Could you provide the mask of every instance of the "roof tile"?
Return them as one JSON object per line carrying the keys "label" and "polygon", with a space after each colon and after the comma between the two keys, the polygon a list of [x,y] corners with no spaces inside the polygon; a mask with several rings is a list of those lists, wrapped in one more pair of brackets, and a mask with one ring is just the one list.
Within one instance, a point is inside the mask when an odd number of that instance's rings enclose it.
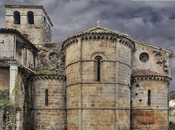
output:
{"label": "roof tile", "polygon": [[0,67],[9,67],[8,63],[6,62],[1,62],[0,60]]}
{"label": "roof tile", "polygon": [[148,70],[141,70],[139,71],[134,74],[132,74],[132,77],[144,76],[148,76],[159,77],[169,77],[156,72]]}

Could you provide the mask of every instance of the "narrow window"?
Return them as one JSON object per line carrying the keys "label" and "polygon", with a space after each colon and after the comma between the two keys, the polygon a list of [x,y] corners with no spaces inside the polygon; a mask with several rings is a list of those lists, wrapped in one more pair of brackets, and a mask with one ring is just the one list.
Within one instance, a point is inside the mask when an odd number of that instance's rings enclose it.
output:
{"label": "narrow window", "polygon": [[29,25],[30,24],[34,24],[34,15],[32,11],[29,11],[27,14],[28,20]]}
{"label": "narrow window", "polygon": [[44,16],[44,22],[46,22],[46,18]]}
{"label": "narrow window", "polygon": [[97,60],[97,81],[100,81],[100,60]]}
{"label": "narrow window", "polygon": [[101,75],[101,63],[102,57],[98,56],[95,58],[96,62],[95,69],[96,81],[100,81]]}
{"label": "narrow window", "polygon": [[26,67],[27,65],[27,48],[25,48],[25,63],[24,63]]}
{"label": "narrow window", "polygon": [[35,59],[36,55],[33,51],[33,57],[34,69],[35,71]]}
{"label": "narrow window", "polygon": [[17,11],[15,11],[14,14],[14,24],[20,24],[20,13]]}
{"label": "narrow window", "polygon": [[48,89],[45,89],[45,106],[48,106]]}
{"label": "narrow window", "polygon": [[151,90],[148,90],[148,106],[151,106]]}

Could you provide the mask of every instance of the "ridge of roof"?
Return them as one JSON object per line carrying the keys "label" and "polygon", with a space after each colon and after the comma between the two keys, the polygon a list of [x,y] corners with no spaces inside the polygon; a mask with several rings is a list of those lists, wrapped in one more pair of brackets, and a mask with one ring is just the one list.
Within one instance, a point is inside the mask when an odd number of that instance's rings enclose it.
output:
{"label": "ridge of roof", "polygon": [[173,53],[175,52],[172,50],[160,47],[146,42],[135,39],[131,37],[130,39],[134,41],[134,42],[138,42],[140,44],[145,44],[143,45],[147,44],[145,45],[150,46],[157,49],[162,49],[163,51],[167,51]]}
{"label": "ridge of roof", "polygon": [[3,5],[7,8],[37,8],[42,9],[47,18],[53,28],[53,24],[49,16],[48,16],[46,11],[43,5],[17,5],[9,4],[5,4],[7,5]]}
{"label": "ridge of roof", "polygon": [[73,36],[76,35],[86,32],[91,31],[97,29],[102,29],[106,30],[110,32],[110,31],[115,33],[119,33],[117,34],[125,36],[128,37],[129,37],[131,36],[125,33],[119,32],[119,31],[108,28],[105,27],[100,25],[98,25],[93,27],[92,27],[88,29],[84,29],[84,30],[78,32],[68,36],[68,38]]}
{"label": "ridge of roof", "polygon": [[37,51],[39,51],[39,49],[28,39],[20,32],[18,30],[11,28],[0,28],[0,33],[15,33],[19,35],[21,37],[28,43],[29,43],[29,47],[30,46],[36,50]]}

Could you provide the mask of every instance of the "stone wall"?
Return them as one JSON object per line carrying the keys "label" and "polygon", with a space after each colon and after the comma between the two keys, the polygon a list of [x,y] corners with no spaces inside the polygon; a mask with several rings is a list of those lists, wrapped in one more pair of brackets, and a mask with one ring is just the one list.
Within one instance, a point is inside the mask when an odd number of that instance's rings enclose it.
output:
{"label": "stone wall", "polygon": [[16,53],[15,58],[18,64],[25,66],[25,67],[30,69],[33,70],[34,70],[35,66],[34,60],[35,56],[34,58],[35,55],[34,52],[29,49],[26,47],[24,47],[23,43],[22,43],[18,41],[17,40],[16,47]]}
{"label": "stone wall", "polygon": [[[145,69],[145,70],[149,70],[160,73],[164,75],[171,76],[170,69],[170,59],[171,57],[173,52],[169,50],[161,49],[163,48],[158,47],[145,43],[136,41],[135,43],[136,45],[136,51],[132,57],[132,71],[133,73],[140,70]],[[139,57],[142,52],[143,54],[143,52],[148,54],[149,58],[147,62],[142,62]]]}
{"label": "stone wall", "polygon": [[[168,82],[164,80],[154,79],[141,79],[140,77],[140,80],[135,80],[134,84],[132,85],[132,89],[131,96],[132,94],[131,105],[131,112],[132,116],[131,118],[132,122],[131,124],[132,128],[130,129],[135,130],[140,129],[145,130],[149,129],[154,130],[168,130],[168,95],[169,91],[168,86]],[[148,90],[151,90],[151,96],[150,105],[148,105]]]}
{"label": "stone wall", "polygon": [[[13,28],[18,30],[27,36],[29,40],[36,44],[42,44],[46,42],[52,42],[52,32],[51,28],[52,26],[49,22],[45,14],[41,8],[24,8],[26,7],[20,8],[12,8],[14,7],[8,8],[7,6],[6,11],[6,28]],[[20,24],[14,24],[14,18],[13,13],[16,11],[20,12],[21,18],[20,16],[21,21]],[[32,11],[34,14],[34,24],[29,24],[28,22],[27,13],[28,11]],[[47,20],[44,20],[45,19]]]}
{"label": "stone wall", "polygon": [[[65,43],[63,41],[63,48],[65,52],[66,61],[65,61],[67,81],[67,128],[73,130],[105,130],[109,129],[120,130],[130,130],[130,89],[129,89],[131,69],[131,49],[118,40],[104,39],[98,37],[90,39],[88,36],[83,39],[79,38],[73,40],[77,41],[69,45],[64,48]],[[102,57],[100,64],[100,81],[97,81],[96,76],[96,56]]]}
{"label": "stone wall", "polygon": [[15,47],[15,43],[14,41],[15,35],[13,34],[5,33],[1,33],[0,38],[1,39],[0,42],[0,59],[3,60],[14,60],[15,54],[15,49],[16,51]]}
{"label": "stone wall", "polygon": [[64,74],[65,70],[64,72],[65,67],[64,64],[65,59],[64,55],[61,50],[61,43],[59,42],[57,43],[46,43],[39,47],[40,51],[37,55],[36,58],[36,74],[55,74],[60,75]]}
{"label": "stone wall", "polygon": [[1,83],[0,88],[1,91],[9,89],[10,75],[10,73],[9,68],[0,68],[0,73],[1,71],[0,75],[0,79]]}
{"label": "stone wall", "polygon": [[[133,81],[131,95],[131,130],[136,130],[141,129],[145,130],[149,129],[154,130],[167,130],[168,128],[168,110],[169,104],[168,106],[169,81],[164,80],[164,78],[157,78],[153,75],[149,74],[147,74],[147,77],[143,77],[144,75],[141,76],[135,79],[134,77]],[[135,40],[136,47],[136,51],[135,52],[132,56],[132,74],[134,74],[142,70],[149,70],[149,72],[157,72],[157,74],[165,76],[170,77],[171,73],[170,72],[170,59],[172,55],[172,51],[163,49],[159,47]],[[148,56],[148,60],[143,62],[140,58],[141,53],[146,53]],[[152,91],[151,92],[151,103],[152,104],[148,105],[148,90]]]}
{"label": "stone wall", "polygon": [[[42,130],[46,129],[57,130],[65,130],[66,126],[66,93],[64,77],[54,76],[49,76],[51,77],[45,76],[34,76],[29,84],[30,85],[29,88],[33,88],[29,91],[31,91],[30,98],[31,96],[31,108],[32,118],[31,127],[32,127],[36,130]],[[48,107],[45,103],[46,99],[45,98],[45,90],[48,89]]]}

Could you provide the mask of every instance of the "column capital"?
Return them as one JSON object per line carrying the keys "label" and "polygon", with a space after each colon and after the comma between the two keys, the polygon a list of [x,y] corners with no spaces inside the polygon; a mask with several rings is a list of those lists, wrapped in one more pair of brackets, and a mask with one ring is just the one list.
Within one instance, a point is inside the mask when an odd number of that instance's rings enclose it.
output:
{"label": "column capital", "polygon": [[14,70],[18,71],[18,64],[14,63],[11,63],[9,64],[10,66],[9,70]]}

